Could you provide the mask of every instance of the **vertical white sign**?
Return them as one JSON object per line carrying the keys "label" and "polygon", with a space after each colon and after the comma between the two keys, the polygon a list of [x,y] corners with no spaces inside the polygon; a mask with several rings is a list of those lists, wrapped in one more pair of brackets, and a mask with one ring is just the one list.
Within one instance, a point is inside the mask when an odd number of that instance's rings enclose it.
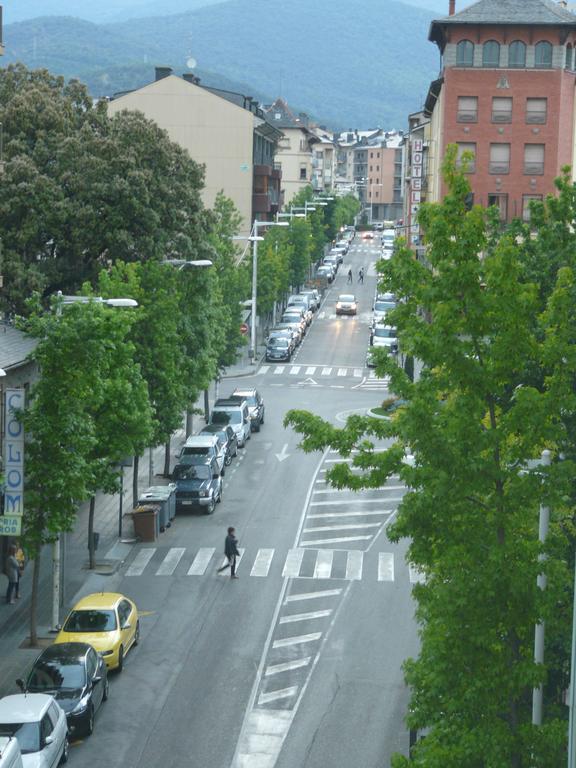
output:
{"label": "vertical white sign", "polygon": [[5,441],[5,492],[4,515],[22,515],[24,511],[24,429],[17,417],[17,412],[24,409],[25,401],[25,394],[23,389],[7,389],[5,393],[5,412],[6,416]]}

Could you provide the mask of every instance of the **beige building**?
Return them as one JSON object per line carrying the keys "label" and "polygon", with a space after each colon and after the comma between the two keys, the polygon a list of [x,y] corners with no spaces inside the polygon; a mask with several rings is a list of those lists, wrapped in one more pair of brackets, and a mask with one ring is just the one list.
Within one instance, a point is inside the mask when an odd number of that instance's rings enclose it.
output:
{"label": "beige building", "polygon": [[[205,167],[205,187],[202,195],[205,206],[211,207],[219,191],[223,190],[234,202],[243,217],[242,235],[249,232],[254,213],[253,209],[254,197],[258,202],[258,216],[274,215],[280,203],[280,174],[274,170],[274,152],[281,133],[270,128],[254,100],[239,94],[202,87],[194,75],[174,76],[170,68],[157,68],[155,81],[137,90],[117,95],[109,104],[109,115],[127,110],[140,112],[166,130],[171,140],[187,150],[191,157]],[[263,166],[271,183],[262,184]],[[265,186],[267,199],[264,207],[261,191]],[[258,177],[257,192],[254,183],[254,177]]]}
{"label": "beige building", "polygon": [[282,187],[284,194],[284,204],[289,204],[293,197],[302,189],[312,184],[313,178],[313,147],[319,140],[310,129],[308,116],[303,113],[296,115],[292,112],[285,101],[279,97],[272,105],[265,108],[266,117],[269,124],[281,131],[284,137],[279,141],[276,158],[281,167],[282,177]]}

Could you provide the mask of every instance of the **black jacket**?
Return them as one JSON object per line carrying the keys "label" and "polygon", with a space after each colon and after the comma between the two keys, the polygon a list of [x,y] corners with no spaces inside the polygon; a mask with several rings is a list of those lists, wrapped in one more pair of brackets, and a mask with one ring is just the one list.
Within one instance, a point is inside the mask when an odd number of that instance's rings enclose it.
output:
{"label": "black jacket", "polygon": [[237,540],[235,536],[231,534],[226,536],[225,543],[225,556],[229,558],[233,556],[239,556],[239,552],[237,548]]}

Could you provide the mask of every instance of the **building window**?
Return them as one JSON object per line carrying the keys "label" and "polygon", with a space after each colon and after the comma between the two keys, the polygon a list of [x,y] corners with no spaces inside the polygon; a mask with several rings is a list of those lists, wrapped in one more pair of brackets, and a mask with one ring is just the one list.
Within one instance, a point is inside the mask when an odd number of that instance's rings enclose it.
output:
{"label": "building window", "polygon": [[536,200],[542,200],[542,195],[534,195],[530,194],[528,195],[523,195],[522,202],[522,218],[524,222],[530,222],[530,205],[531,201]]}
{"label": "building window", "polygon": [[462,122],[473,123],[477,122],[478,116],[478,98],[476,97],[460,96],[462,97],[458,97],[458,105],[457,122]]}
{"label": "building window", "polygon": [[565,68],[569,70],[572,70],[573,64],[573,49],[571,44],[568,44],[566,50],[565,64]]}
{"label": "building window", "polygon": [[[476,143],[459,143],[457,145],[458,150],[457,159],[457,165],[462,169],[464,173],[475,173],[476,169]],[[468,157],[462,159],[465,152]]]}
{"label": "building window", "polygon": [[376,167],[376,172],[379,172],[380,170],[380,168],[378,164]]}
{"label": "building window", "polygon": [[513,41],[509,47],[509,59],[508,66],[511,68],[525,68],[526,62],[526,46],[524,42],[520,41]]}
{"label": "building window", "polygon": [[301,167],[300,170],[300,179],[301,181],[305,181],[307,178],[307,171],[306,167]]}
{"label": "building window", "polygon": [[473,66],[474,50],[474,44],[468,40],[463,40],[457,43],[456,60],[456,66]]}
{"label": "building window", "polygon": [[535,47],[535,68],[552,68],[552,56],[553,48],[552,44],[546,41],[539,41]]}
{"label": "building window", "polygon": [[545,124],[547,120],[547,98],[527,98],[526,107],[526,123],[531,124]]}
{"label": "building window", "polygon": [[499,67],[500,63],[500,44],[496,41],[492,40],[484,43],[482,54],[482,63],[483,67]]}
{"label": "building window", "polygon": [[507,221],[508,213],[508,194],[493,193],[495,194],[488,194],[488,207],[496,206],[498,208],[500,221],[504,222]]}
{"label": "building window", "polygon": [[370,172],[374,171],[373,170],[373,166],[371,164],[369,168]]}
{"label": "building window", "polygon": [[489,170],[490,174],[501,175],[509,173],[510,167],[510,144],[506,143],[495,143],[490,145],[490,163]]}
{"label": "building window", "polygon": [[525,144],[524,151],[524,175],[543,175],[544,171],[545,144]]}
{"label": "building window", "polygon": [[513,102],[512,97],[493,97],[492,102],[492,123],[508,123],[512,122],[512,108]]}

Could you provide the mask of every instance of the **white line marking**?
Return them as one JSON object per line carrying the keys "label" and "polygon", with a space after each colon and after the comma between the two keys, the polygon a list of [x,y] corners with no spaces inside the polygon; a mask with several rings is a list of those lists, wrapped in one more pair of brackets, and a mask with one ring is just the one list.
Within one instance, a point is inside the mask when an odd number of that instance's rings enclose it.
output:
{"label": "white line marking", "polygon": [[258,374],[266,374],[270,368],[270,366],[264,365],[265,366],[261,366],[258,372]]}
{"label": "white line marking", "polygon": [[265,672],[266,677],[276,674],[301,668],[309,665],[312,657],[308,656],[301,659],[297,659],[292,661],[268,666]]}
{"label": "white line marking", "polygon": [[310,546],[312,547],[320,545],[355,541],[370,540],[372,537],[372,535],[368,535],[366,536],[359,536],[341,537],[315,540],[311,541],[301,541],[300,544],[303,547]]}
{"label": "white line marking", "polygon": [[[237,571],[245,551],[245,548],[238,548],[239,554],[236,559],[236,563],[235,570]],[[228,564],[228,559],[224,556],[220,568]],[[227,576],[230,572],[227,570],[217,574],[223,576]]]}
{"label": "white line marking", "polygon": [[156,548],[146,548],[139,551],[126,572],[126,576],[140,576],[144,570],[156,551]]}
{"label": "white line marking", "polygon": [[394,581],[394,553],[379,553],[378,572],[378,581]]}
{"label": "white line marking", "polygon": [[409,564],[409,576],[411,584],[418,583],[425,583],[425,576],[414,564]]}
{"label": "white line marking", "polygon": [[363,552],[358,550],[353,550],[348,552],[345,578],[349,580],[359,580],[362,578],[363,564]]}
{"label": "white line marking", "polygon": [[296,602],[298,601],[337,596],[341,594],[342,589],[331,589],[329,590],[323,590],[311,592],[290,594],[285,600],[285,603]]}
{"label": "white line marking", "polygon": [[349,457],[345,458],[339,457],[341,458],[333,459],[327,459],[326,458],[325,463],[350,463],[353,461],[353,457]]}
{"label": "white line marking", "polygon": [[156,572],[156,575],[172,575],[178,564],[185,552],[185,548],[171,548],[167,554],[164,560]]}
{"label": "white line marking", "polygon": [[285,366],[277,366],[273,372],[273,374],[278,375],[283,373],[285,369]]}
{"label": "white line marking", "polygon": [[205,572],[215,551],[215,548],[201,548],[195,557],[186,575],[203,575]]}
{"label": "white line marking", "polygon": [[353,373],[354,377],[361,378],[362,376],[362,370],[360,369],[354,369],[354,371]]}
{"label": "white line marking", "polygon": [[324,506],[333,506],[355,504],[375,504],[373,503],[381,504],[384,502],[392,502],[396,503],[402,501],[402,498],[392,497],[394,498],[373,498],[367,499],[363,498],[359,499],[351,499],[335,500],[311,502],[309,507]]}
{"label": "white line marking", "polygon": [[279,624],[287,624],[302,621],[312,620],[327,617],[331,615],[333,609],[327,609],[318,611],[299,614],[290,615],[280,618]]}
{"label": "white line marking", "polygon": [[317,641],[322,636],[322,632],[318,632],[299,636],[295,636],[277,640],[272,643],[272,648],[274,649],[288,647]]}
{"label": "white line marking", "polygon": [[305,375],[310,376],[314,374],[316,370],[316,366],[311,366],[306,368]]}
{"label": "white line marking", "polygon": [[267,693],[261,693],[258,700],[258,704],[260,705],[283,699],[292,697],[296,695],[298,691],[298,686],[292,686],[292,687],[281,689]]}
{"label": "white line marking", "polygon": [[256,577],[267,577],[274,554],[274,549],[259,549],[254,562],[250,575]]}
{"label": "white line marking", "polygon": [[386,515],[390,514],[395,510],[391,509],[389,510],[373,511],[351,512],[320,513],[312,515],[308,515],[307,520],[316,519],[334,518],[374,516]]}
{"label": "white line marking", "polygon": [[318,526],[305,528],[302,533],[308,533],[325,532],[345,530],[354,530],[379,527],[381,523],[378,522],[374,523],[361,523],[337,525],[325,526]]}
{"label": "white line marking", "polygon": [[[314,572],[314,578],[323,579],[321,578],[329,579],[331,574],[333,561],[333,552],[330,550],[318,550]],[[303,532],[307,532],[305,528]]]}
{"label": "white line marking", "polygon": [[[367,488],[363,489],[363,492],[388,491],[405,490],[405,486],[379,486],[381,487]],[[315,490],[313,494],[327,494],[348,493],[351,491],[348,489],[329,488],[324,490]],[[319,482],[325,482],[323,479]]]}
{"label": "white line marking", "polygon": [[322,369],[321,374],[323,376],[327,376],[331,374],[332,368],[330,367],[326,367]]}
{"label": "white line marking", "polygon": [[305,551],[299,548],[289,549],[285,562],[282,575],[285,578],[293,578],[298,577]]}
{"label": "white line marking", "polygon": [[297,375],[299,372],[301,368],[301,366],[292,366],[290,370],[290,374],[293,375]]}
{"label": "white line marking", "polygon": [[339,368],[338,371],[337,375],[340,376],[346,376],[347,374],[347,369],[345,368]]}

